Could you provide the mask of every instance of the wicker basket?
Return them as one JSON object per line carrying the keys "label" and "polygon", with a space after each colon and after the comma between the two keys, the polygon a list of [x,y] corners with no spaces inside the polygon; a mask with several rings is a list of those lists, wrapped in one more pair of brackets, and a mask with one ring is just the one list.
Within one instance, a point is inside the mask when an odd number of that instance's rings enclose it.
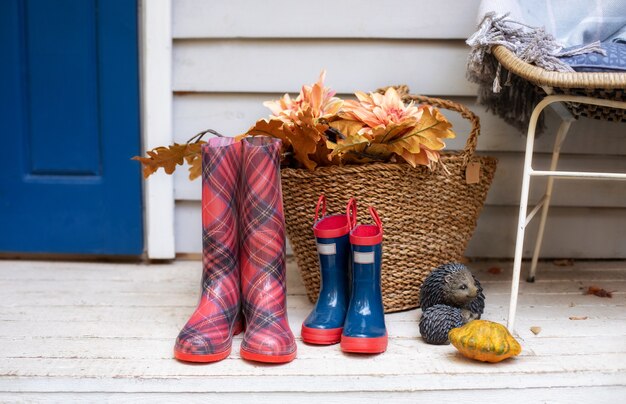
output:
{"label": "wicker basket", "polygon": [[[313,302],[317,299],[320,283],[317,251],[312,229],[315,205],[321,192],[326,195],[329,215],[344,212],[349,197],[356,197],[361,211],[372,204],[378,211],[384,225],[382,280],[383,300],[386,313],[419,307],[419,290],[422,282],[432,269],[444,263],[461,259],[467,244],[473,233],[496,169],[497,159],[489,157],[479,157],[474,155],[480,129],[478,117],[461,105],[450,101],[420,96],[407,96],[405,101],[413,100],[458,112],[473,125],[464,150],[458,153],[444,153],[441,158],[451,174],[439,170],[432,172],[424,167],[413,168],[407,164],[385,163],[322,167],[312,171],[301,169],[282,169],[283,196],[287,231],[309,299]],[[466,180],[466,168],[469,162],[480,164],[479,183],[468,184]],[[368,215],[360,214],[359,220],[364,222]]]}

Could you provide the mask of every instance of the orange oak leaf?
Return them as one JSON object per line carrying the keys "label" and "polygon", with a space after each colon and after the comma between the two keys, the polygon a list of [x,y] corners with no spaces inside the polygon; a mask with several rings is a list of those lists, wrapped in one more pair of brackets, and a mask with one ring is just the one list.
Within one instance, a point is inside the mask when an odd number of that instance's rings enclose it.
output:
{"label": "orange oak leaf", "polygon": [[282,141],[282,147],[284,152],[291,145],[288,136],[284,128],[284,122],[276,119],[267,120],[263,119],[259,119],[245,134],[237,137],[242,138],[246,136],[267,136],[277,138]]}
{"label": "orange oak leaf", "polygon": [[334,121],[329,122],[329,126],[337,130],[346,137],[357,135],[358,131],[364,127],[364,123],[360,121],[345,119],[339,119]]}
{"label": "orange oak leaf", "polygon": [[188,145],[189,154],[185,155],[185,159],[189,167],[189,180],[193,180],[201,176],[202,170],[202,159],[201,150],[203,142],[196,142]]}
{"label": "orange oak leaf", "polygon": [[172,174],[175,170],[177,165],[182,165],[186,160],[188,164],[193,164],[198,159],[203,141],[199,141],[191,144],[179,144],[175,143],[167,147],[158,147],[148,151],[147,152],[148,157],[135,156],[131,159],[142,162],[143,168],[143,177],[147,178],[161,168],[168,174]]}

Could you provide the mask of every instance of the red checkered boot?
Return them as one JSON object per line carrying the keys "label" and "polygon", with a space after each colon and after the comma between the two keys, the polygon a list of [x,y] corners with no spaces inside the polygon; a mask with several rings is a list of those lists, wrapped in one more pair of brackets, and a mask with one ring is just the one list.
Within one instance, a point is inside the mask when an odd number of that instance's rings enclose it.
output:
{"label": "red checkered boot", "polygon": [[180,333],[175,343],[174,354],[178,360],[197,362],[214,362],[225,358],[230,354],[233,335],[241,332],[240,309],[239,237],[238,232],[238,200],[242,152],[242,144],[231,138],[212,138],[202,148],[202,201],[203,257],[202,292],[198,306]]}
{"label": "red checkered boot", "polygon": [[248,360],[273,363],[284,363],[292,361],[296,355],[296,342],[288,323],[286,305],[285,230],[280,177],[280,140],[267,137],[253,137],[242,140],[243,154],[241,200],[241,279],[243,310],[246,321],[246,329],[241,347],[241,357]]}

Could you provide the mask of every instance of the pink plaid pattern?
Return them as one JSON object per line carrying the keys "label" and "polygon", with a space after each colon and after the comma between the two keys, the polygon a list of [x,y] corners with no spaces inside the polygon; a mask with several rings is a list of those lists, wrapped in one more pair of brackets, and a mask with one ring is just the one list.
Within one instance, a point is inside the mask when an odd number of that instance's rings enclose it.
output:
{"label": "pink plaid pattern", "polygon": [[256,137],[243,140],[242,190],[241,195],[241,265],[243,310],[246,320],[246,328],[241,349],[249,353],[268,356],[278,356],[294,354],[296,350],[295,340],[287,319],[286,303],[285,230],[280,177],[280,140],[266,137]]}
{"label": "pink plaid pattern", "polygon": [[233,335],[241,325],[239,321],[240,303],[239,247],[238,226],[238,199],[241,164],[241,143],[229,138],[213,138],[202,149],[202,202],[203,256],[202,293],[198,306],[178,336],[175,346],[175,354],[190,355],[209,355],[222,353],[230,350]]}

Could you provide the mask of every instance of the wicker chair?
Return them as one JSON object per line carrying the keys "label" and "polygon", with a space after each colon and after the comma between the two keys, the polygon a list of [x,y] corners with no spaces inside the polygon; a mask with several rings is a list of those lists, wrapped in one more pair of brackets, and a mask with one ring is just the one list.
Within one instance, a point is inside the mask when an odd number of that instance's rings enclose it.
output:
{"label": "wicker chair", "polygon": [[[514,262],[508,321],[508,328],[513,331],[519,287],[524,236],[526,228],[538,211],[542,210],[528,281],[533,283],[535,275],[555,178],[619,180],[626,180],[626,173],[612,173],[561,171],[556,170],[561,148],[572,122],[580,116],[626,122],[626,73],[601,72],[585,73],[567,73],[548,71],[522,61],[512,52],[502,46],[494,46],[491,51],[503,68],[538,87],[546,95],[535,107],[529,122],[524,164]],[[533,170],[532,165],[533,150],[537,121],[541,113],[549,105],[555,110],[562,120],[555,139],[550,170]],[[548,177],[545,195],[527,215],[529,191],[531,177]]]}

